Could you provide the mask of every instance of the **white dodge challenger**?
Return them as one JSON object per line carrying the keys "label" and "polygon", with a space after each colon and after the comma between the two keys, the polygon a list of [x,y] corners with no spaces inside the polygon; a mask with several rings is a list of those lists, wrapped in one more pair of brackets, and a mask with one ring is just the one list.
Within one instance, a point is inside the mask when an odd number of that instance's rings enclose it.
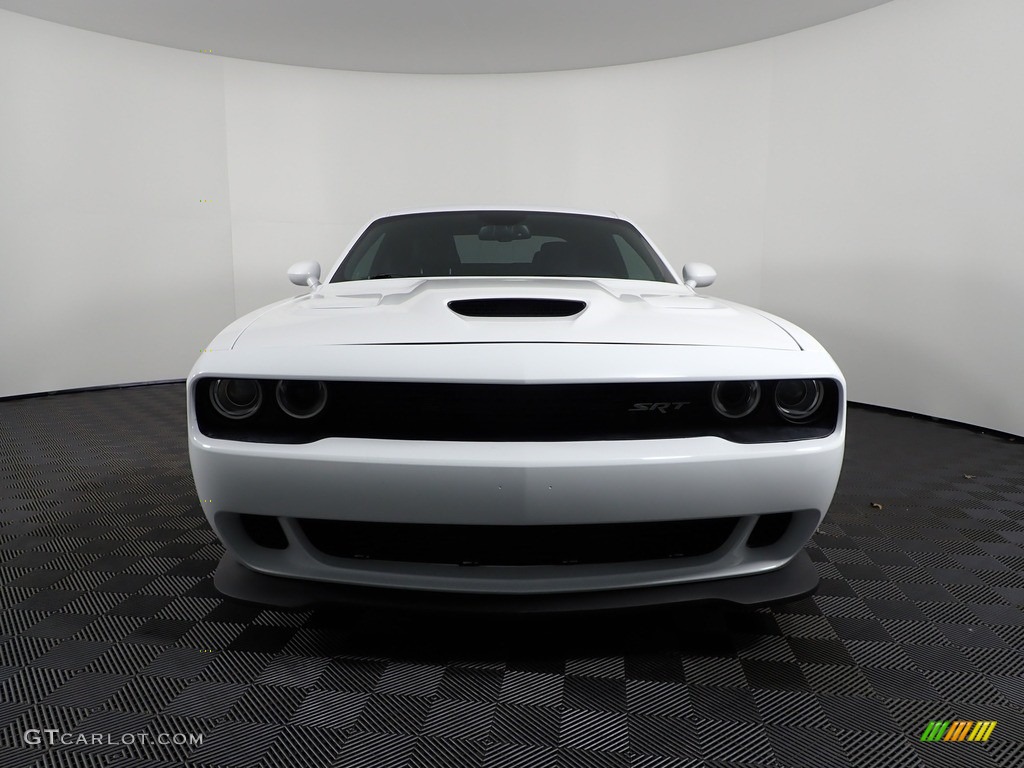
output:
{"label": "white dodge challenger", "polygon": [[237,319],[215,338],[196,363],[187,380],[189,451],[197,492],[208,521],[226,549],[214,582],[223,593],[245,600],[293,607],[339,600],[512,609],[602,607],[713,599],[756,604],[804,596],[817,586],[817,573],[803,549],[831,504],[842,464],[846,416],[844,378],[826,351],[802,329],[761,311],[696,293],[716,276],[706,264],[686,264],[680,277],[635,225],[614,215],[561,210],[423,209],[384,216],[365,226],[322,284],[317,262],[294,264],[288,276],[307,291]]}

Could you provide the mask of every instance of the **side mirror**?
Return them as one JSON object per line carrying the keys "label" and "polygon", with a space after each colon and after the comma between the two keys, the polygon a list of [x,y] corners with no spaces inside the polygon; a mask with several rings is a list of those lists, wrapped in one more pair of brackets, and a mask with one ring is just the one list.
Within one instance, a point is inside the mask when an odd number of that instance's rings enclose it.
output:
{"label": "side mirror", "polygon": [[321,267],[317,261],[304,261],[292,265],[288,271],[288,278],[292,283],[315,290],[320,284]]}
{"label": "side mirror", "polygon": [[710,266],[704,263],[694,262],[683,265],[682,273],[684,284],[691,288],[704,287],[711,285],[715,280],[717,276],[716,271]]}

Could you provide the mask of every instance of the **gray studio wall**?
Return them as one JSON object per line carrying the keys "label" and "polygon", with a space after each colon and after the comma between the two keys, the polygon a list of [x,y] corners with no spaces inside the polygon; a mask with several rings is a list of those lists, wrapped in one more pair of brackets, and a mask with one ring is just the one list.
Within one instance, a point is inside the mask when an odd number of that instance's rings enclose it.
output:
{"label": "gray studio wall", "polygon": [[496,76],[375,75],[273,65],[167,50],[0,12],[0,299],[7,333],[0,337],[0,395],[91,385],[182,377],[205,342],[232,317],[293,292],[282,273],[291,261],[312,257],[330,264],[363,221],[385,209],[434,204],[546,204],[614,210],[638,220],[675,263],[703,259],[719,268],[716,294],[761,306],[799,322],[826,343],[848,375],[851,398],[1024,434],[1024,412],[1011,397],[1024,367],[1016,330],[1024,326],[1024,215],[1024,157],[1018,146],[1024,131],[1024,54],[1011,35],[1024,24],[1024,5],[1006,0],[897,0],[870,11],[771,40],[673,60],[573,72]]}
{"label": "gray studio wall", "polygon": [[1024,380],[1024,48],[1024,4],[1016,0],[897,0],[873,10],[779,40],[775,47],[762,270],[761,305],[811,327],[844,367],[854,399],[1024,434],[1024,409],[1016,383]]}
{"label": "gray studio wall", "polygon": [[0,10],[0,391],[1,395],[183,376],[214,328],[234,317],[230,216],[225,141],[223,64],[215,58],[84,32]]}

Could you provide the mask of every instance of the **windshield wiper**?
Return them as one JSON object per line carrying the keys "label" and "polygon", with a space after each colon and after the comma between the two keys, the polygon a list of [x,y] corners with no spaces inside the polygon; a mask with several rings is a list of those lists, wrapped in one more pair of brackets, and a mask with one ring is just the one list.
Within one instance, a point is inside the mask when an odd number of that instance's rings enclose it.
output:
{"label": "windshield wiper", "polygon": [[376,274],[366,278],[371,280],[380,279],[389,279],[397,277],[391,274]]}

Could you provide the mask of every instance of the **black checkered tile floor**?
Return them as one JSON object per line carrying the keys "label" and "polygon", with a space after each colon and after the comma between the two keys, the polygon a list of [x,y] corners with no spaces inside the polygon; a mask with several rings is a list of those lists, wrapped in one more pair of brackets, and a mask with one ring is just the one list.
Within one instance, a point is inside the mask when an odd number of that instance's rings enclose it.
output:
{"label": "black checkered tile floor", "polygon": [[[477,619],[386,614],[340,609],[285,613],[225,601],[213,590],[211,574],[223,552],[205,523],[192,487],[184,430],[183,385],[175,384],[0,402],[0,768],[35,766],[117,767],[142,766],[574,766],[656,768],[711,766],[954,766],[1018,768],[1024,760],[1024,441],[867,409],[851,408],[847,459],[835,504],[809,550],[823,578],[816,596],[775,608],[690,607],[581,616]],[[931,720],[997,721],[989,741],[922,743],[919,738]]]}

